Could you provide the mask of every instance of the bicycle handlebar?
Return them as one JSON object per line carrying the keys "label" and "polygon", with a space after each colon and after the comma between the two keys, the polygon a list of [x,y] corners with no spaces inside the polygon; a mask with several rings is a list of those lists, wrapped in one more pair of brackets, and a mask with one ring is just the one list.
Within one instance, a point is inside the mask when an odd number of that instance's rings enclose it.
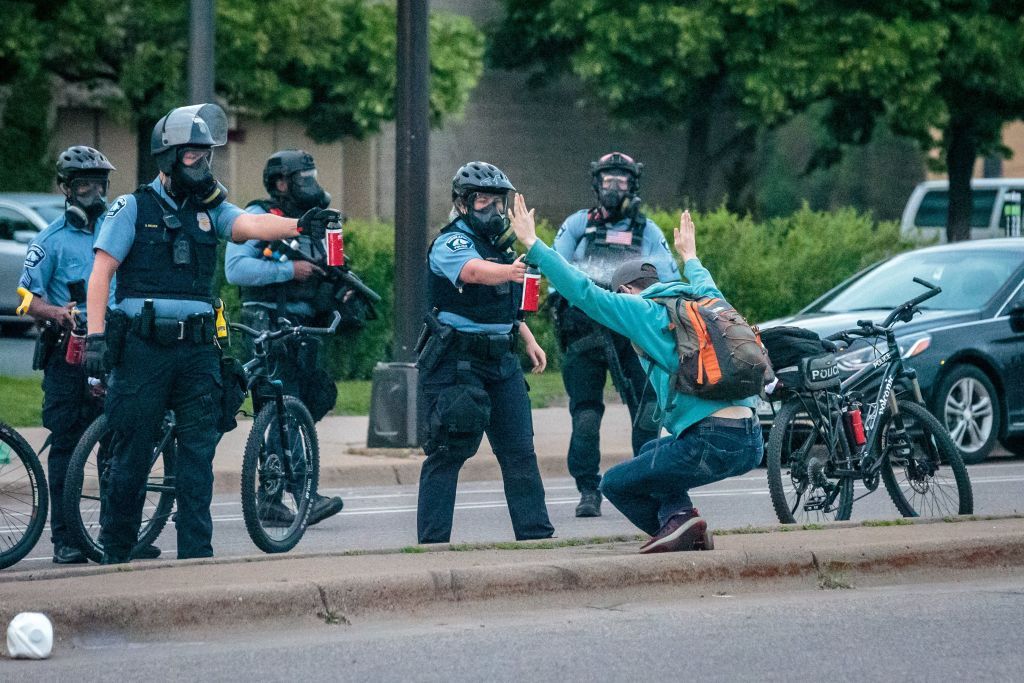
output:
{"label": "bicycle handlebar", "polygon": [[334,315],[330,327],[286,326],[274,331],[258,331],[240,323],[230,322],[230,327],[254,337],[254,341],[259,342],[273,341],[289,335],[299,336],[304,335],[327,335],[334,334],[341,320],[342,316],[338,311],[334,311]]}

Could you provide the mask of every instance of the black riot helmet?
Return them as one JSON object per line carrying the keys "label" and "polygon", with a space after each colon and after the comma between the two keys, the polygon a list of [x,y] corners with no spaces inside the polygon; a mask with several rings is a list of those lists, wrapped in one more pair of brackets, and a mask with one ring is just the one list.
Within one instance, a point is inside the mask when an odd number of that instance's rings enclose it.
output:
{"label": "black riot helmet", "polygon": [[151,151],[160,170],[171,178],[172,192],[181,195],[192,195],[203,208],[213,208],[223,202],[227,195],[227,189],[214,179],[212,171],[212,148],[224,145],[227,140],[228,123],[226,115],[222,108],[215,104],[199,104],[173,109],[158,121],[151,134]]}
{"label": "black riot helmet", "polygon": [[[613,219],[630,213],[630,208],[636,210],[639,206],[639,199],[637,195],[639,187],[639,181],[643,168],[643,164],[635,161],[632,157],[620,152],[613,152],[604,155],[591,164],[592,186],[600,204]],[[604,187],[604,176],[626,176],[626,187]]]}
{"label": "black riot helmet", "polygon": [[[517,190],[501,170],[489,163],[477,161],[468,163],[459,168],[452,180],[452,199],[460,216],[475,232],[489,239],[498,249],[507,249],[516,240],[507,220],[508,194]],[[474,209],[478,195],[493,195],[499,197],[501,201],[493,201],[481,209]]]}
{"label": "black riot helmet", "polygon": [[106,209],[106,197],[109,185],[109,173],[116,169],[102,153],[95,149],[87,146],[76,145],[68,148],[59,154],[56,163],[57,179],[66,198],[65,217],[70,224],[81,229],[89,229]]}
{"label": "black riot helmet", "polygon": [[[287,215],[297,217],[312,208],[326,208],[330,205],[331,197],[318,182],[316,165],[313,156],[302,150],[290,149],[276,152],[268,158],[263,173],[263,184],[270,197],[280,205]],[[284,178],[288,183],[287,192],[280,192],[276,186],[278,180]]]}

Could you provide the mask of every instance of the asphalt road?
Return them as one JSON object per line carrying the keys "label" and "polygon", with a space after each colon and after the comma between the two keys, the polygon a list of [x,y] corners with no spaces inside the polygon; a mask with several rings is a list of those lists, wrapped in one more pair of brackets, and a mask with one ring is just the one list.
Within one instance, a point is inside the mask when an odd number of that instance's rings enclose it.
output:
{"label": "asphalt road", "polygon": [[[347,504],[341,514],[308,529],[296,552],[318,552],[363,549],[395,548],[416,544],[416,486],[391,486],[385,487],[322,490],[325,495],[341,495]],[[777,525],[768,494],[765,469],[757,469],[745,475],[694,490],[692,499],[713,528]],[[467,482],[459,487],[452,542],[489,542],[514,540],[500,482]],[[606,501],[601,518],[577,519],[573,512],[579,498],[571,478],[545,480],[548,511],[559,537],[588,537],[640,533]],[[1024,483],[1024,460],[1008,459],[970,467],[976,514],[1010,514],[1024,510],[1021,494]],[[222,494],[214,497],[214,549],[218,556],[240,556],[260,554],[245,531],[238,495]],[[882,485],[877,491],[854,503],[852,520],[889,519],[899,516]],[[31,554],[6,572],[51,567],[48,531]],[[168,526],[156,543],[166,554],[173,555],[176,546],[173,525]]]}
{"label": "asphalt road", "polygon": [[782,589],[769,593],[734,594],[710,590],[701,595],[677,593],[671,589],[632,595],[587,595],[578,605],[553,605],[530,599],[498,607],[484,603],[445,611],[340,625],[280,623],[235,631],[189,631],[156,636],[100,632],[61,644],[51,661],[0,661],[0,679],[24,681],[63,680],[133,680],[234,681],[257,672],[260,680],[435,681],[689,681],[792,680],[796,677],[834,681],[889,680],[1018,680],[1024,657],[1019,641],[1024,619],[1024,575],[1017,573],[1008,577],[964,580],[953,583],[916,583],[827,591]]}

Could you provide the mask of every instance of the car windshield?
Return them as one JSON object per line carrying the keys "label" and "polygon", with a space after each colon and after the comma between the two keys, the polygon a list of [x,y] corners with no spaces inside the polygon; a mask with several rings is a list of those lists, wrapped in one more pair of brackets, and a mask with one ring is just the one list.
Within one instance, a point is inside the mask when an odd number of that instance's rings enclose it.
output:
{"label": "car windshield", "polygon": [[888,310],[924,292],[924,288],[911,280],[918,277],[942,287],[942,293],[925,303],[921,308],[951,310],[967,310],[982,308],[1024,261],[1024,255],[1020,251],[971,249],[964,251],[912,252],[895,257],[874,269],[816,308],[816,312],[837,313],[864,310]]}

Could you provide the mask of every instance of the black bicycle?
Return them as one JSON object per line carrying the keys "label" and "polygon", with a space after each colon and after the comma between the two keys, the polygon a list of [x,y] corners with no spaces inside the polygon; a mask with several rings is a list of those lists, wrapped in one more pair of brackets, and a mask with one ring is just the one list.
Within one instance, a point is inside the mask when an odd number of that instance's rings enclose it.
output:
{"label": "black bicycle", "polygon": [[336,310],[331,325],[325,328],[293,326],[282,317],[279,329],[261,332],[238,323],[231,323],[231,327],[252,337],[254,357],[244,365],[248,393],[252,397],[255,419],[244,450],[241,477],[241,497],[243,516],[247,530],[254,543],[264,552],[277,553],[289,551],[301,540],[307,526],[312,497],[317,489],[319,470],[318,440],[314,422],[308,410],[299,399],[284,394],[282,382],[271,378],[273,373],[268,352],[271,345],[306,336],[334,334],[343,317]]}
{"label": "black bicycle", "polygon": [[[82,434],[69,462],[63,497],[64,513],[70,539],[91,561],[100,562],[103,552],[99,539],[101,523],[101,483],[105,481],[110,462],[112,433],[108,430],[106,415],[99,415]],[[172,410],[165,414],[158,438],[153,447],[149,472],[143,489],[140,493],[144,498],[142,520],[133,552],[153,544],[166,525],[173,511],[175,492],[174,470],[177,446],[175,417]]]}
{"label": "black bicycle", "polygon": [[[897,322],[910,322],[922,303],[940,293],[942,289],[916,277],[914,281],[930,290],[894,308],[880,326],[868,320],[858,321],[858,327],[833,334],[827,339],[848,345],[859,339],[869,340],[876,350],[876,359],[843,381],[835,355],[804,358],[795,370],[777,372],[784,391],[784,404],[775,416],[766,447],[769,490],[779,522],[849,520],[854,502],[877,489],[880,479],[903,517],[960,515],[973,513],[973,494],[966,467],[946,428],[926,409],[914,370],[904,366],[893,328]],[[861,480],[867,492],[854,499],[854,483]],[[864,402],[877,381],[873,401]],[[885,342],[884,352],[877,349],[882,338]]]}
{"label": "black bicycle", "polygon": [[19,433],[7,424],[0,422],[0,570],[18,562],[28,554],[39,540],[45,526],[48,509],[48,492],[43,467],[37,454]]}

